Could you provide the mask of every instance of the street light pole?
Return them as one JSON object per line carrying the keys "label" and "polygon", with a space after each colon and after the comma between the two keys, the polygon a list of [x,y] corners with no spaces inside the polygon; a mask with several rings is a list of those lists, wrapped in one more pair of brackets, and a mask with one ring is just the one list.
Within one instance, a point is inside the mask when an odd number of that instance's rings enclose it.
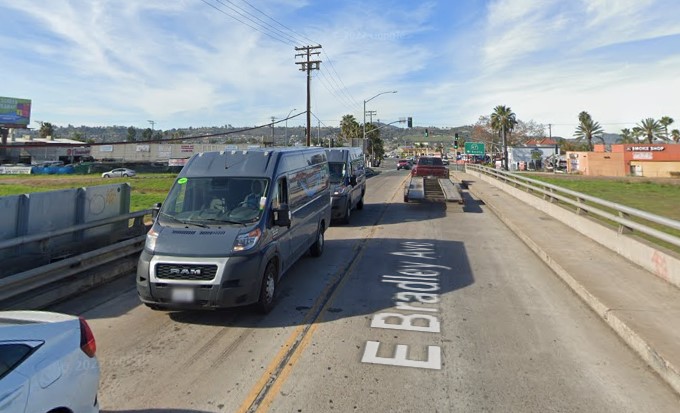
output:
{"label": "street light pole", "polygon": [[[381,95],[391,93],[397,93],[396,89],[395,91],[387,91],[379,93],[376,95],[368,99],[363,101],[363,138],[362,143],[365,147],[366,145],[366,103]],[[364,158],[365,160],[366,156],[364,153]]]}
{"label": "street light pole", "polygon": [[284,139],[285,143],[286,148],[288,145],[287,121],[290,116],[292,113],[292,112],[296,111],[296,109],[292,109],[286,117],[285,126],[285,137]]}

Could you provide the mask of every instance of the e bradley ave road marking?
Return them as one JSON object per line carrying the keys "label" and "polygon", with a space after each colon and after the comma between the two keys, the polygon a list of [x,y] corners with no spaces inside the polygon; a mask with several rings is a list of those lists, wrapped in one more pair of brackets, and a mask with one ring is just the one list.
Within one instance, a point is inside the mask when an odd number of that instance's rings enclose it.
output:
{"label": "e bradley ave road marking", "polygon": [[[414,312],[413,314],[405,314],[394,312],[383,312],[374,314],[370,326],[372,328],[393,329],[429,333],[441,333],[441,324],[437,315],[424,313],[438,313],[439,309],[437,305],[440,301],[440,297],[437,292],[441,290],[438,277],[442,274],[440,270],[451,270],[451,267],[426,262],[410,261],[401,261],[396,275],[382,275],[381,282],[393,284],[401,290],[394,295],[396,310]],[[364,363],[439,370],[441,369],[441,347],[434,345],[427,345],[427,360],[415,360],[408,358],[408,345],[397,344],[392,357],[378,357],[381,342],[368,340],[366,343],[361,361]],[[434,243],[407,241],[401,243],[402,250],[390,253],[391,255],[404,256],[413,259],[434,260]]]}

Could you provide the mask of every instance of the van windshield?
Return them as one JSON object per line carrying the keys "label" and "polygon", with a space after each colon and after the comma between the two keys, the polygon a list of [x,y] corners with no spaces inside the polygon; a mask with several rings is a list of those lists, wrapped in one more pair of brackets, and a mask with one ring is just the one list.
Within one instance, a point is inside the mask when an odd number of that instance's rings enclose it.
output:
{"label": "van windshield", "polygon": [[329,166],[330,180],[331,183],[341,183],[345,175],[345,164],[341,162],[329,162]]}
{"label": "van windshield", "polygon": [[266,198],[269,187],[269,180],[265,178],[247,177],[201,177],[187,178],[178,178],[171,189],[169,194],[162,206],[159,218],[164,225],[173,223],[224,224],[232,223],[237,224],[253,222],[259,220],[266,204]]}

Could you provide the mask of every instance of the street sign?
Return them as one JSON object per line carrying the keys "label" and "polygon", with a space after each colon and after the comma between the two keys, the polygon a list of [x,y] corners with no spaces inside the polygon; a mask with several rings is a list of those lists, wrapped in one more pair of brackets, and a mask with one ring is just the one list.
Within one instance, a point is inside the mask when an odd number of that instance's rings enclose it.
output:
{"label": "street sign", "polygon": [[485,145],[484,143],[472,142],[465,142],[465,153],[471,155],[485,155]]}

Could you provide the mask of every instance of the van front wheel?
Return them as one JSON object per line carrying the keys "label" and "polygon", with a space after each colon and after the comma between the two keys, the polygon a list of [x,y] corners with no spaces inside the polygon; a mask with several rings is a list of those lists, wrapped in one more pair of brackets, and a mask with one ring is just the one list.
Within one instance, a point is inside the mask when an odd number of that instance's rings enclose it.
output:
{"label": "van front wheel", "polygon": [[320,224],[318,229],[317,236],[315,243],[310,247],[310,252],[313,257],[318,257],[322,255],[324,247],[325,242],[324,235],[324,228],[323,224]]}
{"label": "van front wheel", "polygon": [[259,300],[257,304],[258,309],[263,315],[268,313],[274,308],[274,302],[277,290],[277,270],[274,262],[270,261],[267,265],[263,277]]}

